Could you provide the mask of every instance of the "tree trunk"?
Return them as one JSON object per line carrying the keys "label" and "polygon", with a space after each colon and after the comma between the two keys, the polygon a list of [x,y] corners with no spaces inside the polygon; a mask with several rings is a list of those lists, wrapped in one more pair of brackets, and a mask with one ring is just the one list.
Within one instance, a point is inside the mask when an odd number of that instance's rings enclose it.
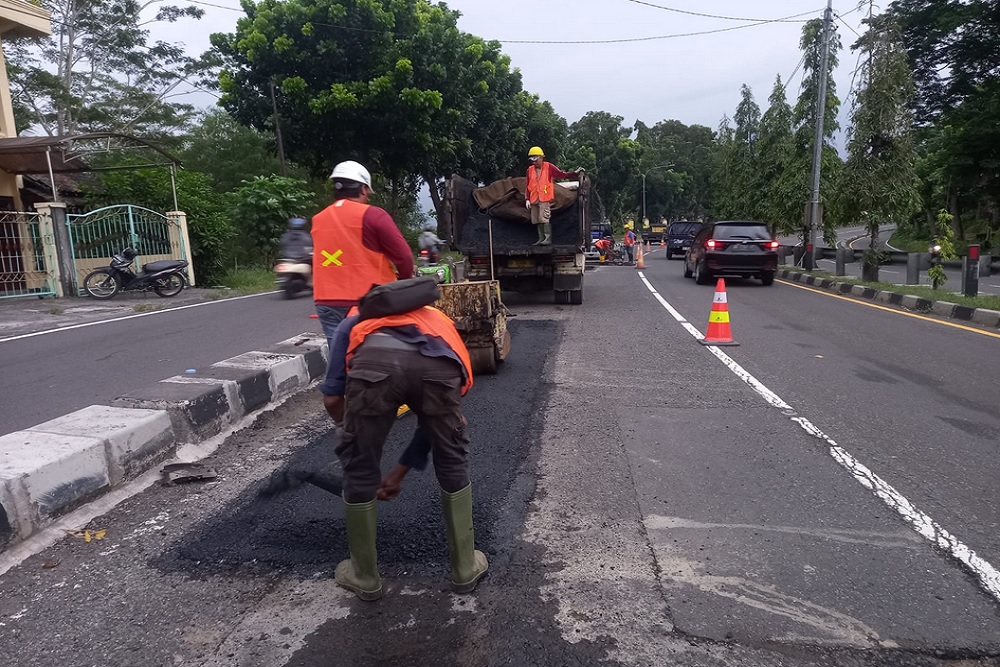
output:
{"label": "tree trunk", "polygon": [[438,182],[435,178],[424,175],[423,178],[428,187],[431,199],[434,206],[439,224],[443,217],[444,211],[444,204],[441,195]]}

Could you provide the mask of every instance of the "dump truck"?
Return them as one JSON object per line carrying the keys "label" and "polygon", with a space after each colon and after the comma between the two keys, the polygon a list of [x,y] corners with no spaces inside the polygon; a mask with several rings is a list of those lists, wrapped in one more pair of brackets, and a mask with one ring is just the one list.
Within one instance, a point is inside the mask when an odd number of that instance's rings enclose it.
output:
{"label": "dump truck", "polygon": [[443,216],[438,228],[442,238],[464,257],[463,278],[470,281],[496,280],[502,289],[520,292],[552,291],[556,304],[579,304],[583,303],[584,253],[589,244],[590,228],[587,213],[591,182],[585,174],[577,181],[557,184],[551,219],[552,244],[536,245],[538,236],[525,207],[525,177],[503,179],[482,187],[455,174],[446,181]]}

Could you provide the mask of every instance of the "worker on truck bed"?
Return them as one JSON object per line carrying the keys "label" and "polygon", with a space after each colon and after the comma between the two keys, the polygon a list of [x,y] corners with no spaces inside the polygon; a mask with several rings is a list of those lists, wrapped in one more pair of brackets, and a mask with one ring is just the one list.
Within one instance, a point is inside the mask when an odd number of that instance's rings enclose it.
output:
{"label": "worker on truck bed", "polygon": [[551,204],[555,197],[554,186],[554,178],[577,178],[583,170],[579,169],[573,172],[564,172],[553,164],[544,160],[544,152],[539,146],[532,146],[527,153],[531,164],[527,169],[526,192],[526,206],[531,214],[531,222],[538,229],[538,241],[533,245],[546,245],[551,244],[552,233],[551,228]]}
{"label": "worker on truck bed", "polygon": [[360,320],[353,310],[336,331],[330,356],[327,378],[321,389],[326,409],[336,423],[342,424],[340,441],[334,449],[344,468],[343,501],[350,558],[336,566],[335,581],[367,601],[381,598],[383,590],[377,562],[376,539],[377,515],[376,498],[389,499],[396,495],[410,462],[403,459],[385,479],[381,479],[380,462],[386,437],[396,419],[398,407],[405,402],[417,416],[419,428],[430,442],[435,473],[440,485],[450,555],[452,588],[457,593],[470,593],[489,567],[485,555],[474,548],[472,497],[468,463],[469,442],[460,402],[474,382],[469,353],[449,316],[436,308],[426,306],[403,313]]}
{"label": "worker on truck bed", "polygon": [[367,203],[373,191],[371,175],[363,165],[354,161],[345,161],[336,165],[331,175],[335,191],[335,202],[312,218],[314,299],[317,313],[330,349],[335,330],[348,311],[372,285],[395,281],[397,277],[410,278],[414,273],[414,259],[409,245],[387,211]]}

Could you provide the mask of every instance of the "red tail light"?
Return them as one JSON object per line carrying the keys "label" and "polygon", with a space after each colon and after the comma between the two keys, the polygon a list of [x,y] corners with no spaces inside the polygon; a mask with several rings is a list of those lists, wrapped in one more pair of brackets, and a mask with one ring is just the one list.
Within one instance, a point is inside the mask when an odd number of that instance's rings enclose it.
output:
{"label": "red tail light", "polygon": [[766,243],[765,246],[768,250],[769,249],[775,250],[778,249],[780,245],[778,241],[774,240],[773,240]]}
{"label": "red tail light", "polygon": [[426,249],[424,249],[419,251],[419,255],[423,257],[425,257],[429,256],[429,251]]}
{"label": "red tail light", "polygon": [[713,239],[709,239],[706,243],[706,247],[710,249],[715,249],[720,246],[719,245],[717,241]]}
{"label": "red tail light", "polygon": [[489,261],[489,257],[471,257],[471,264],[487,264]]}

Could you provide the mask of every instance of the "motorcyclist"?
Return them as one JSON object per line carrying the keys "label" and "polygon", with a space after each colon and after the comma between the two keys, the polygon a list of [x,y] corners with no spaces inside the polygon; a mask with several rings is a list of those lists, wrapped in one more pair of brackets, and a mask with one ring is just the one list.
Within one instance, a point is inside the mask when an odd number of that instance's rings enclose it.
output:
{"label": "motorcyclist", "polygon": [[439,257],[439,249],[446,243],[436,235],[437,225],[436,221],[432,220],[428,220],[423,223],[421,232],[418,238],[418,248],[420,251],[427,250],[429,259],[431,264],[437,264]]}
{"label": "motorcyclist", "polygon": [[313,244],[311,234],[305,230],[307,223],[305,219],[296,217],[289,220],[287,229],[280,238],[280,258],[293,262],[311,262],[313,250]]}

